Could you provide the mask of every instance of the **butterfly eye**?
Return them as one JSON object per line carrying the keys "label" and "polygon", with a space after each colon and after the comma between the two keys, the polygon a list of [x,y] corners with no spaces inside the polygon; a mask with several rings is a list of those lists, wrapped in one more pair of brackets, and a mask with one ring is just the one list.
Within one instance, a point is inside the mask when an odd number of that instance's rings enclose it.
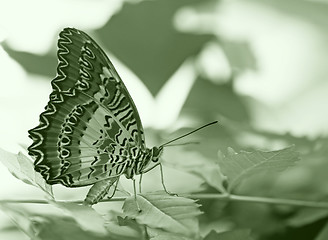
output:
{"label": "butterfly eye", "polygon": [[160,160],[160,155],[156,155],[158,156],[153,156],[152,161],[156,163],[157,162]]}
{"label": "butterfly eye", "polygon": [[152,161],[154,162],[158,162],[161,154],[162,154],[163,148],[161,147],[153,147],[152,150]]}

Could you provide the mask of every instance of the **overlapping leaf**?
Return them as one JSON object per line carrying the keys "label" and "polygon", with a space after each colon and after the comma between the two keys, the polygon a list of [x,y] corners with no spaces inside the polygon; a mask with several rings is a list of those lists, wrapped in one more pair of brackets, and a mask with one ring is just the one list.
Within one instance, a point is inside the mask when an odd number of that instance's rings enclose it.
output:
{"label": "overlapping leaf", "polygon": [[31,218],[32,222],[31,227],[35,233],[36,239],[47,240],[87,240],[91,239],[96,240],[113,240],[115,239],[108,235],[104,236],[88,231],[86,231],[79,226],[73,218],[48,215],[44,215],[40,216],[36,216]]}
{"label": "overlapping leaf", "polygon": [[92,208],[88,206],[84,205],[79,205],[74,203],[64,202],[60,202],[50,201],[51,204],[59,208],[60,208],[71,217],[80,225],[83,230],[89,231],[96,232],[100,234],[105,234],[108,232],[107,231],[105,227],[104,228],[105,222],[104,218],[100,215]]}
{"label": "overlapping leaf", "polygon": [[197,235],[199,229],[197,216],[202,213],[198,208],[199,206],[194,200],[180,197],[173,196],[163,193],[152,193],[154,194],[140,195],[137,196],[137,201],[142,212],[138,212],[135,200],[132,196],[126,200],[123,206],[123,211],[128,217],[135,218],[140,224],[144,224],[152,228],[159,228],[169,232],[181,234],[187,236]]}
{"label": "overlapping leaf", "polygon": [[12,175],[26,183],[36,186],[42,189],[49,197],[53,198],[52,188],[51,185],[47,184],[41,175],[35,171],[34,172],[34,167],[32,161],[24,155],[22,153],[16,154],[11,153],[4,150],[0,149],[0,162],[2,162],[8,169],[11,173]]}
{"label": "overlapping leaf", "polygon": [[26,235],[32,239],[34,239],[35,235],[33,231],[30,227],[31,221],[29,218],[29,213],[26,209],[21,206],[6,204],[4,203],[0,203],[0,209],[9,216],[9,217],[13,223],[14,222],[18,229],[25,233]]}
{"label": "overlapping leaf", "polygon": [[[85,240],[89,239],[100,240],[119,240],[113,238],[107,234],[101,234],[85,230],[80,225],[75,219],[70,217],[57,215],[47,214],[42,214],[42,215],[35,213],[24,207],[10,204],[0,204],[0,208],[9,216],[19,229],[20,229],[32,239],[35,240]],[[90,222],[93,220],[91,217]]]}
{"label": "overlapping leaf", "polygon": [[219,151],[219,164],[221,168],[223,173],[227,176],[228,180],[228,191],[231,192],[240,182],[254,174],[263,172],[280,171],[284,170],[294,165],[299,159],[299,154],[295,151],[293,147],[289,147],[281,150],[267,152],[257,151],[251,153],[247,152],[236,153],[231,150],[226,157]]}
{"label": "overlapping leaf", "polygon": [[[189,172],[199,177],[207,183],[210,186],[216,189],[221,192],[225,191],[223,184],[225,178],[222,174],[218,165],[218,164],[204,156],[195,151],[181,149],[177,149],[174,151],[167,151],[164,159],[174,159],[174,161],[166,162],[166,165],[176,169],[180,169],[183,171]],[[192,191],[199,191],[196,189]]]}
{"label": "overlapping leaf", "polygon": [[146,229],[144,225],[139,225],[141,224],[137,223],[135,219],[131,219],[126,217],[125,218],[123,213],[114,210],[110,210],[105,216],[104,214],[105,222],[106,220],[105,226],[110,235],[116,239],[121,240],[149,240],[149,237],[146,231]]}

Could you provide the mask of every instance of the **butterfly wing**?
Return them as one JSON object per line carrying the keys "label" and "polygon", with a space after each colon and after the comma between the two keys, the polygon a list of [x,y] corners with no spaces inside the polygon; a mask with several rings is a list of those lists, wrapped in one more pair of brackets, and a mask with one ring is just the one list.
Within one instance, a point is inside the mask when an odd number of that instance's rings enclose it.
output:
{"label": "butterfly wing", "polygon": [[66,28],[59,34],[58,49],[58,54],[59,61],[56,78],[51,82],[53,91],[50,95],[50,99],[44,111],[40,116],[40,124],[28,132],[34,143],[28,148],[29,154],[35,158],[35,170],[41,173],[48,183],[52,184],[59,183],[69,187],[89,185],[104,179],[119,176],[129,167],[140,151],[145,150],[145,143],[142,124],[135,105],[124,84],[106,55],[100,47],[84,32],[71,28]]}

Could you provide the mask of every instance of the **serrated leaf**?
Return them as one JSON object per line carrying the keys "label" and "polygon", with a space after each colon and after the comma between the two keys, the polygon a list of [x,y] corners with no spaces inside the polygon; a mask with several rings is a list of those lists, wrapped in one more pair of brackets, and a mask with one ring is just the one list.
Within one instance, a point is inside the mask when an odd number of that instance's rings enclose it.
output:
{"label": "serrated leaf", "polygon": [[103,217],[97,213],[94,209],[88,206],[84,205],[79,205],[75,203],[60,202],[50,201],[51,204],[62,209],[63,210],[70,216],[75,219],[76,222],[80,225],[82,229],[89,231],[96,232],[100,234],[104,234],[108,232],[107,231],[104,225],[105,225],[105,221]]}
{"label": "serrated leaf", "polygon": [[282,171],[294,165],[299,159],[299,154],[295,151],[293,146],[281,150],[266,152],[260,151],[235,153],[231,148],[228,152],[228,156],[224,156],[220,151],[219,154],[219,164],[221,168],[223,173],[227,176],[228,184],[228,191],[231,192],[240,182],[254,174],[266,172],[277,171]]}
{"label": "serrated leaf", "polygon": [[202,214],[194,200],[186,198],[173,196],[163,193],[153,193],[155,194],[139,195],[137,197],[137,201],[142,212],[138,212],[137,206],[134,197],[127,198],[123,206],[123,211],[128,217],[136,219],[140,224],[144,224],[152,228],[160,228],[169,232],[181,234],[187,236],[196,235],[199,229],[197,216]]}
{"label": "serrated leaf", "polygon": [[250,240],[254,239],[250,236],[250,232],[252,232],[248,229],[237,229],[239,230],[235,230],[218,233],[213,230],[203,239],[206,240],[245,240]]}
{"label": "serrated leaf", "polygon": [[14,154],[6,151],[2,149],[0,149],[0,162],[2,162],[8,169],[11,173],[12,175],[26,183],[31,185],[36,186],[44,191],[49,197],[53,198],[52,188],[51,185],[47,184],[46,182],[40,174],[34,170],[34,166],[32,161],[22,153]]}

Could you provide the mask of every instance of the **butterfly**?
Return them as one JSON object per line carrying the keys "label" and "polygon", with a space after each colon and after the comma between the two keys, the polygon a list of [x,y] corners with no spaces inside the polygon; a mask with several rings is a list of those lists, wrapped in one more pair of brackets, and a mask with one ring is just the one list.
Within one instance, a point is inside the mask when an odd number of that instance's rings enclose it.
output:
{"label": "butterfly", "polygon": [[126,87],[108,57],[95,41],[83,31],[72,28],[64,28],[59,35],[57,56],[59,60],[56,77],[51,81],[52,89],[45,111],[41,113],[39,125],[29,131],[29,136],[34,141],[28,149],[28,154],[35,159],[34,164],[35,170],[41,174],[48,184],[61,184],[67,187],[78,187],[93,185],[86,199],[88,203],[93,204],[101,200],[106,194],[111,186],[116,183],[121,175],[134,180],[134,176],[145,173],[157,166],[161,165],[159,160],[164,148],[167,143],[158,147],[146,148],[144,130],[136,107]]}

